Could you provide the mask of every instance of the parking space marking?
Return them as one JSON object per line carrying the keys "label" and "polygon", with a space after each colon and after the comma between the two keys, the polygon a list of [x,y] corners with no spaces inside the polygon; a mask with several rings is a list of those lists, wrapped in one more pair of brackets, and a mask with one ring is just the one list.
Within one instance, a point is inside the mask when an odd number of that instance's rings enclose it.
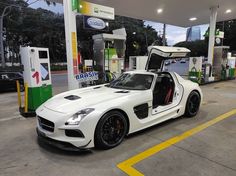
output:
{"label": "parking space marking", "polygon": [[128,175],[133,176],[144,176],[144,174],[143,174],[134,168],[132,166],[149,157],[173,145],[197,133],[223,120],[236,114],[236,109],[234,109],[213,119],[200,125],[189,130],[179,135],[169,139],[146,150],[122,162],[116,166]]}

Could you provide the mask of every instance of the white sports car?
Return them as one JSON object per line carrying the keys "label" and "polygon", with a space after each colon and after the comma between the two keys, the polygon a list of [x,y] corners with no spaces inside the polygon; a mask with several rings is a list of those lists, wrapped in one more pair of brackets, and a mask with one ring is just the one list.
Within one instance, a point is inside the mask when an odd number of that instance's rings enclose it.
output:
{"label": "white sports car", "polygon": [[202,93],[199,85],[183,78],[176,73],[172,72],[161,72],[165,60],[170,58],[183,57],[190,51],[184,48],[170,47],[163,47],[151,46],[149,57],[145,71],[132,71],[123,73],[120,77],[108,84],[79,89],[66,92],[57,95],[50,99],[38,108],[36,112],[37,116],[37,132],[40,139],[53,145],[66,150],[78,150],[95,147],[106,149],[114,147],[120,144],[126,135],[136,132],[164,121],[184,115],[188,117],[192,117],[196,115],[200,106],[202,98]]}

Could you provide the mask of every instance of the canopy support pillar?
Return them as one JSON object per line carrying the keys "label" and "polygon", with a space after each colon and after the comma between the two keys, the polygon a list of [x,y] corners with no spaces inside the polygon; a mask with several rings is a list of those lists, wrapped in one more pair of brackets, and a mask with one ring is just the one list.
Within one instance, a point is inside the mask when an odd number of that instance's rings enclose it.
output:
{"label": "canopy support pillar", "polygon": [[217,12],[218,6],[216,6],[211,8],[210,7],[211,13],[210,18],[210,22],[209,29],[210,27],[209,33],[209,37],[208,52],[208,63],[212,65],[213,63],[214,52],[215,40],[215,32],[216,28]]}
{"label": "canopy support pillar", "polygon": [[68,89],[71,90],[79,88],[79,84],[77,80],[75,78],[75,72],[78,72],[78,61],[77,56],[78,58],[77,43],[77,38],[76,19],[76,13],[72,11],[72,1],[70,0],[63,0],[64,12],[64,18],[65,34],[66,44],[67,62],[68,82]]}

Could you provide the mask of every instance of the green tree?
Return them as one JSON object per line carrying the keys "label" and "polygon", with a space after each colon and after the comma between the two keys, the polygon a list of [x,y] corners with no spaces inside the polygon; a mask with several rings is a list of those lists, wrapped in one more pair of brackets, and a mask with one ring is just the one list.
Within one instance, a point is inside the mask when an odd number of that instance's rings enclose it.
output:
{"label": "green tree", "polygon": [[[42,9],[31,9],[25,1],[17,0],[19,1],[4,2],[2,9],[10,4],[15,6],[11,8],[10,12],[4,19],[4,24],[5,32],[4,34],[6,39],[4,44],[9,48],[5,52],[13,53],[11,58],[12,62],[14,58],[18,59],[19,57],[19,45],[25,46],[27,45],[39,47],[48,47],[50,52],[51,60],[53,62],[65,61],[66,52],[65,49],[64,25],[63,14],[56,14],[50,11]],[[17,55],[18,57],[14,57]]]}
{"label": "green tree", "polygon": [[190,56],[205,56],[205,57],[207,56],[208,48],[207,42],[204,40],[197,40],[199,41],[185,42],[187,41],[177,43],[177,44],[174,45],[180,47],[185,47],[191,50]]}
{"label": "green tree", "polygon": [[[57,62],[66,61],[65,39],[64,22],[64,18],[63,14],[56,14],[50,11],[41,8],[35,9],[28,7],[28,1],[18,0],[1,0],[1,2],[17,6],[18,7],[11,8],[11,12],[4,18],[4,25],[5,31],[4,35],[6,36],[5,45],[10,49],[10,53],[14,53],[11,59],[14,59],[15,55],[19,56],[19,45],[26,46],[45,47],[49,48],[50,54],[51,62]],[[114,20],[109,20],[109,30],[105,33],[112,33],[112,30],[120,28],[124,26],[127,32],[126,51],[126,56],[135,55],[143,55],[147,53],[146,44],[151,45],[155,41],[161,44],[161,38],[158,36],[156,31],[150,26],[144,26],[144,21],[120,16],[116,16]],[[83,28],[83,16],[77,16],[78,45],[84,59],[89,59],[93,58],[93,44],[92,35],[102,33],[102,31],[90,30]],[[3,10],[4,6],[0,5],[0,12]],[[137,32],[134,36],[133,32]]]}
{"label": "green tree", "polygon": [[[217,22],[216,27],[216,29],[220,29],[219,30],[224,32],[224,36],[223,43],[224,46],[230,46],[230,50],[234,52],[235,54],[236,52],[236,19],[232,20]],[[209,37],[207,37],[209,36],[205,37],[205,40],[208,44]],[[208,30],[206,31],[209,31],[209,27]]]}
{"label": "green tree", "polygon": [[218,22],[216,28],[219,29],[225,33],[224,36],[223,44],[226,46],[230,46],[230,50],[236,52],[236,20],[230,20],[228,21],[222,22]]}

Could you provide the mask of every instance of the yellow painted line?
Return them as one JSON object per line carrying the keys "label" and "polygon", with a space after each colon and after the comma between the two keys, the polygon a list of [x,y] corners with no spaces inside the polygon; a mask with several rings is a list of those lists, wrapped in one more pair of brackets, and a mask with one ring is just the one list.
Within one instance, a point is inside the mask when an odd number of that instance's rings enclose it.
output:
{"label": "yellow painted line", "polygon": [[127,174],[127,175],[134,176],[144,176],[144,174],[143,174],[134,168],[132,166],[145,159],[179,142],[203,130],[210,126],[211,126],[217,123],[218,122],[223,120],[235,114],[236,114],[236,109],[234,109],[213,119],[196,127],[185,132],[179,135],[169,139],[144,151],[118,164],[117,167]]}

